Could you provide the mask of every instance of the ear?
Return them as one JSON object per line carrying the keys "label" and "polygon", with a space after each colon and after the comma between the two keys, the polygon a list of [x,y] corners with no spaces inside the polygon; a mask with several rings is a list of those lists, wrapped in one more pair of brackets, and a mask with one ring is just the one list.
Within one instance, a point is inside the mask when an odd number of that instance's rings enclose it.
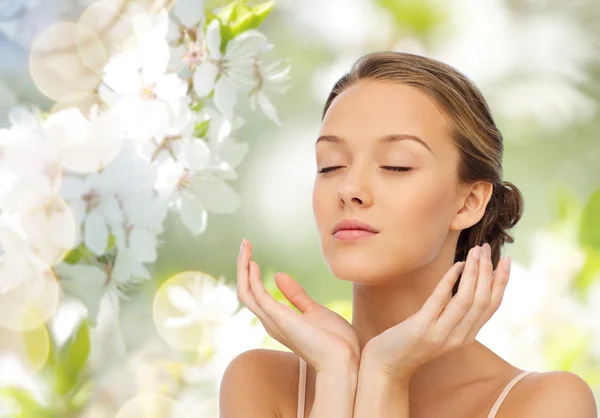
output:
{"label": "ear", "polygon": [[474,225],[483,218],[487,205],[492,196],[493,186],[490,182],[479,181],[465,188],[464,192],[460,194],[458,203],[459,209],[454,217],[449,229],[460,231],[468,228]]}

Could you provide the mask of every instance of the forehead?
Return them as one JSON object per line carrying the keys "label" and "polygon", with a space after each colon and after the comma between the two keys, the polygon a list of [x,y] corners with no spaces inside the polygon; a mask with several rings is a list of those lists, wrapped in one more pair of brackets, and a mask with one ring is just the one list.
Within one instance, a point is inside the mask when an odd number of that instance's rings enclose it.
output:
{"label": "forehead", "polygon": [[369,80],[362,80],[345,90],[333,100],[322,122],[319,135],[336,135],[351,140],[361,138],[370,138],[375,139],[385,135],[396,133],[410,134],[422,137],[434,151],[438,150],[442,153],[452,147],[447,119],[429,96],[416,88],[404,84]]}

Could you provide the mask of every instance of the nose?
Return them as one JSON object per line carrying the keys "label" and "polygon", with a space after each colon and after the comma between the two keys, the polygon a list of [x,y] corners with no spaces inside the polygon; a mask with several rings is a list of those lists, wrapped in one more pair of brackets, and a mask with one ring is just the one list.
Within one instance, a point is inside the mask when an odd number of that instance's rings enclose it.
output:
{"label": "nose", "polygon": [[373,204],[373,195],[369,183],[367,174],[360,171],[357,166],[355,169],[349,168],[345,177],[338,187],[337,192],[342,206],[351,204],[352,205],[358,205],[362,207],[367,207]]}

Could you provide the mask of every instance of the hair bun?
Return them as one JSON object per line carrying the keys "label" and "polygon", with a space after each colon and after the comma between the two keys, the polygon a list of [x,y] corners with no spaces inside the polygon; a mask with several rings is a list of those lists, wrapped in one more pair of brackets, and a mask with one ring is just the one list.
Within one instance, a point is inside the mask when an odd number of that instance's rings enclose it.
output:
{"label": "hair bun", "polygon": [[518,188],[513,183],[509,182],[503,181],[498,189],[497,212],[497,216],[496,224],[499,229],[509,229],[515,226],[522,216],[524,208],[524,199],[522,194]]}

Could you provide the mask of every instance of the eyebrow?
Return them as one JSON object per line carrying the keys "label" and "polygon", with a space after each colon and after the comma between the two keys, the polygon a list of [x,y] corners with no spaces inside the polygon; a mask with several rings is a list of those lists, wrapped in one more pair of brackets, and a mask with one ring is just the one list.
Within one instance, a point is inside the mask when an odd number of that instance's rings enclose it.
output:
{"label": "eyebrow", "polygon": [[[425,141],[419,137],[415,135],[407,134],[388,134],[377,139],[381,143],[391,143],[403,140],[412,140],[416,141],[420,143],[424,146],[434,155],[436,154],[433,151]],[[344,139],[338,136],[334,135],[322,135],[316,140],[315,146],[322,141],[340,144],[344,144],[346,143]]]}

